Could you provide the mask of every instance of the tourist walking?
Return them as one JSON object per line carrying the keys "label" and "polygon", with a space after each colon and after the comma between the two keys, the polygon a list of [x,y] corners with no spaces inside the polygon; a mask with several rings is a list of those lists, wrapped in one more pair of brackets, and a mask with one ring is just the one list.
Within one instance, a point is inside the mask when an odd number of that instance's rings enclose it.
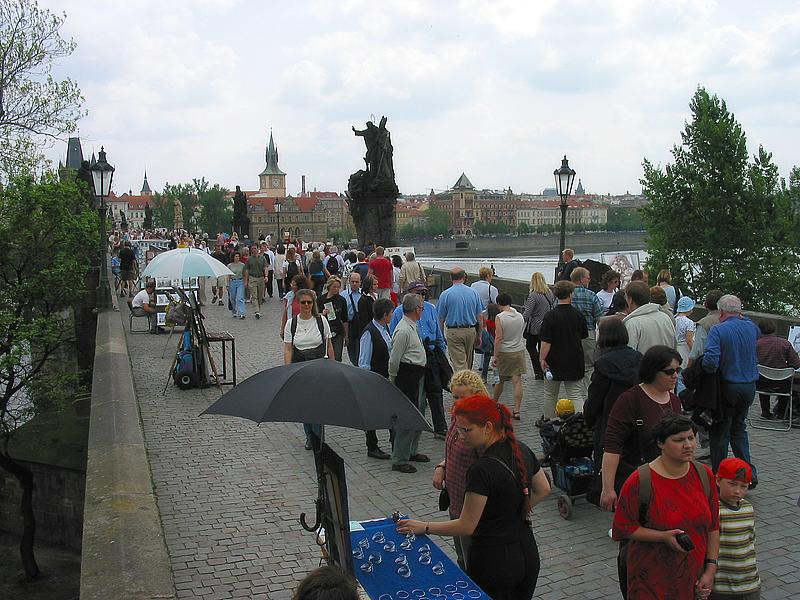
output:
{"label": "tourist walking", "polygon": [[491,284],[493,277],[492,269],[484,266],[479,268],[479,280],[473,283],[470,287],[477,292],[485,312],[490,303],[497,303],[498,289]]}
{"label": "tourist walking", "polygon": [[416,261],[414,252],[407,252],[405,256],[407,261],[401,267],[399,281],[402,294],[406,293],[409,287],[414,283],[421,282],[426,284],[426,276],[424,268],[420,263]]}
{"label": "tourist walking", "polygon": [[[421,282],[416,282],[409,287],[408,293],[417,294],[423,299],[423,310],[417,325],[419,336],[425,348],[426,354],[425,394],[431,413],[434,430],[434,435],[443,439],[446,434],[447,426],[443,405],[443,388],[448,385],[448,381],[443,380],[443,372],[450,373],[451,369],[447,357],[447,345],[438,319],[436,306],[427,300],[428,288]],[[390,332],[394,333],[396,327],[403,317],[403,309],[401,304],[394,311],[389,326]]]}
{"label": "tourist walking", "polygon": [[493,600],[531,600],[536,587],[540,566],[539,554],[530,521],[531,510],[550,493],[550,485],[533,452],[516,438],[509,409],[488,397],[475,395],[460,400],[454,405],[453,416],[465,443],[482,455],[469,467],[463,508],[458,518],[443,522],[425,522],[414,520],[400,520],[397,527],[400,533],[471,536],[467,563],[467,573]]}
{"label": "tourist walking", "polygon": [[[459,518],[463,505],[467,482],[467,470],[478,458],[476,450],[464,442],[464,437],[458,430],[455,417],[451,417],[451,421],[445,439],[444,459],[434,467],[433,478],[433,487],[440,491],[440,508],[445,504],[451,519]],[[489,392],[478,374],[470,369],[453,373],[450,384],[453,403],[473,395],[489,396]],[[470,538],[468,535],[454,535],[453,539],[459,565],[462,570],[466,570]]]}
{"label": "tourist walking", "polygon": [[[388,369],[390,381],[398,387],[421,413],[425,415],[424,388],[425,369],[427,361],[425,349],[419,337],[417,325],[424,307],[422,298],[415,294],[406,294],[402,300],[403,318],[394,330]],[[421,431],[396,429],[392,457],[392,470],[404,473],[414,473],[417,469],[408,462],[429,462],[429,457],[418,452],[418,445]]]}
{"label": "tourist walking", "polygon": [[624,290],[628,304],[628,314],[623,320],[628,330],[629,338],[629,345],[643,354],[651,347],[657,345],[663,345],[674,348],[676,347],[674,320],[668,315],[661,311],[658,304],[651,303],[650,289],[644,282],[639,281],[629,283]]}
{"label": "tourist walking", "polygon": [[454,371],[472,368],[475,347],[480,345],[481,334],[483,327],[483,306],[476,291],[465,285],[466,273],[461,267],[456,267],[451,270],[450,276],[452,283],[451,287],[443,291],[439,298],[437,308],[440,321],[444,331],[450,358]]}
{"label": "tourist walking", "polygon": [[356,329],[356,324],[361,322],[358,316],[358,305],[362,295],[361,288],[361,277],[359,273],[355,272],[351,272],[349,276],[347,289],[341,293],[346,303],[348,314],[346,326],[346,342],[350,363],[355,366],[359,364],[359,339],[362,332]]}
{"label": "tourist walking", "polygon": [[[284,348],[284,365],[323,358],[334,359],[334,354],[331,339],[331,331],[327,320],[318,315],[316,295],[311,289],[301,289],[296,292],[301,313],[292,316],[285,325],[283,334]],[[303,423],[303,427],[306,437],[305,447],[308,451],[313,448],[315,441],[321,440],[322,424]],[[315,435],[317,440],[312,439],[311,432]]]}
{"label": "tourist walking", "polygon": [[384,256],[385,250],[382,246],[378,246],[375,250],[376,257],[369,262],[369,274],[374,275],[377,281],[376,293],[378,298],[384,298],[391,299],[391,292],[393,277],[393,265],[391,261]]}
{"label": "tourist walking", "polygon": [[601,291],[597,292],[597,297],[601,304],[603,311],[607,311],[610,306],[613,299],[614,295],[618,290],[620,285],[621,277],[619,273],[610,269],[604,273],[601,280]]}
{"label": "tourist walking", "polygon": [[678,351],[682,357],[682,362],[681,366],[684,370],[688,367],[690,355],[694,341],[694,335],[696,327],[694,322],[689,318],[689,314],[693,311],[695,304],[694,300],[687,296],[682,296],[677,304],[677,313],[675,317],[675,326],[676,346]]}
{"label": "tourist walking", "polygon": [[645,353],[641,360],[639,368],[639,384],[622,393],[615,402],[610,412],[605,432],[601,474],[602,478],[601,507],[610,511],[615,509],[619,493],[625,481],[636,468],[658,456],[659,450],[652,437],[652,430],[667,412],[680,413],[681,403],[674,391],[680,371],[681,356],[673,348],[665,346],[654,346]]}
{"label": "tourist walking", "polygon": [[598,355],[583,412],[586,424],[594,430],[594,452],[593,456],[596,474],[602,464],[604,436],[609,415],[619,396],[639,382],[639,368],[642,357],[641,353],[629,347],[627,330],[620,319],[604,319],[599,322],[597,342]]}
{"label": "tourist walking", "polygon": [[245,319],[245,293],[244,276],[245,264],[241,262],[241,254],[237,251],[232,254],[232,261],[227,265],[232,273],[229,283],[229,302],[233,318]]}
{"label": "tourist walking", "polygon": [[502,293],[497,296],[497,304],[501,310],[495,318],[495,337],[493,365],[498,370],[499,380],[494,386],[493,395],[495,400],[500,401],[506,380],[512,381],[514,403],[513,418],[519,421],[523,395],[522,376],[527,372],[526,361],[525,341],[523,335],[525,328],[524,317],[511,306],[511,296],[506,293]]}
{"label": "tourist walking", "polygon": [[526,323],[525,336],[526,346],[537,381],[545,378],[540,362],[539,348],[541,343],[539,335],[543,318],[552,308],[555,302],[555,297],[546,283],[543,274],[539,272],[534,272],[531,277],[530,286],[523,313],[523,317]]}
{"label": "tourist walking", "polygon": [[[228,287],[228,275],[222,275],[213,280],[212,281],[212,305],[218,303],[219,306],[223,306],[223,297],[225,289]],[[228,264],[228,256],[222,249],[222,245],[217,243],[211,255],[212,257],[226,265]]]}
{"label": "tourist walking", "polygon": [[[715,575],[719,550],[719,502],[713,474],[708,467],[693,460],[696,427],[689,418],[675,413],[667,413],[651,429],[658,448],[657,457],[641,470],[636,470],[623,486],[614,519],[612,532],[614,540],[626,542],[626,563],[620,573],[620,586],[624,598],[641,599],[707,600],[711,592]],[[692,547],[682,544],[681,536],[688,536]],[[642,496],[650,498],[642,510]]]}
{"label": "tourist walking", "polygon": [[250,255],[247,260],[243,275],[244,287],[250,291],[250,299],[255,308],[255,319],[261,319],[261,305],[265,296],[267,271],[268,264],[265,256],[261,255],[258,244],[252,244]]}
{"label": "tourist walking", "polygon": [[[359,350],[358,367],[364,369],[369,370],[389,379],[389,361],[392,345],[391,336],[388,325],[394,308],[390,300],[380,299],[373,304],[373,319],[364,329],[359,342]],[[382,450],[378,444],[377,431],[367,429],[366,434],[367,457],[385,460],[389,459],[390,455]]]}
{"label": "tourist walking", "polygon": [[275,258],[273,262],[273,267],[274,277],[277,287],[277,292],[280,298],[284,297],[286,289],[285,282],[285,275],[286,251],[285,246],[281,243],[279,243],[276,248]]}
{"label": "tourist walking", "polygon": [[345,323],[347,322],[348,314],[346,302],[340,294],[341,286],[341,281],[338,276],[332,276],[327,280],[324,290],[324,295],[318,298],[318,308],[322,316],[328,320],[331,331],[332,344],[335,358],[338,362],[342,362],[342,357],[345,334]]}
{"label": "tourist walking", "polygon": [[755,383],[759,377],[756,353],[756,344],[760,333],[757,326],[742,314],[741,300],[733,295],[725,295],[719,300],[720,322],[710,329],[703,359],[703,368],[708,372],[718,372],[721,379],[721,396],[726,408],[719,423],[715,423],[710,430],[710,443],[712,467],[715,471],[727,455],[729,444],[735,456],[749,463],[753,471],[752,488],[758,484],[757,470],[751,460],[746,418],[755,396]]}
{"label": "tourist walking", "polygon": [[588,335],[586,319],[572,304],[573,284],[568,281],[557,281],[554,287],[557,305],[544,316],[540,333],[541,344],[540,363],[545,376],[544,387],[544,416],[553,419],[557,417],[555,407],[562,382],[567,396],[576,404],[576,410],[582,410],[582,403],[585,398],[582,382],[584,375],[584,354],[581,342]]}

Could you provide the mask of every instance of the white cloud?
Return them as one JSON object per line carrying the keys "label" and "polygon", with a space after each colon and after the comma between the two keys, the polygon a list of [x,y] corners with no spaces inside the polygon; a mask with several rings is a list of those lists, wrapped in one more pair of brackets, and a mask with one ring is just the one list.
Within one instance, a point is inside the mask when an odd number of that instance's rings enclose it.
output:
{"label": "white cloud", "polygon": [[253,0],[179,0],[167,3],[144,0],[105,4],[103,10],[84,0],[44,0],[44,5],[69,14],[64,31],[80,44],[75,55],[59,64],[58,73],[76,79],[83,90],[90,115],[80,123],[87,153],[105,143],[120,190],[138,189],[145,166],[153,188],[202,176],[229,187],[255,188],[271,126],[291,191],[299,191],[300,174],[307,174],[310,188],[344,190],[349,174],[362,166],[363,143],[352,135],[350,125],[361,126],[371,116],[388,115],[395,148],[395,164],[400,190],[410,193],[451,186],[463,170],[477,186],[535,192],[551,184],[552,172],[565,152],[590,192],[638,191],[642,157],[665,163],[688,114],[688,102],[699,84],[725,99],[747,132],[752,147],[764,143],[785,173],[797,158],[792,154],[798,134],[795,94],[800,82],[800,7],[788,1],[765,4],[689,0],[515,1],[482,2],[477,0],[367,2],[359,0],[264,3]]}

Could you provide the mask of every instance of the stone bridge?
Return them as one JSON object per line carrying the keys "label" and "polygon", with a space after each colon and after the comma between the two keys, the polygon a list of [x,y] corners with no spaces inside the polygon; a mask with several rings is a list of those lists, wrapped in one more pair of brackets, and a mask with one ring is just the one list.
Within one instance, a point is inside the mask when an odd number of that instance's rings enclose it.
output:
{"label": "stone bridge", "polygon": [[[231,598],[289,599],[297,582],[320,562],[320,548],[298,522],[300,512],[313,513],[316,488],[312,453],[305,451],[301,424],[263,423],[225,417],[199,416],[219,395],[217,388],[180,390],[170,382],[162,396],[177,339],[129,332],[127,307],[100,314],[92,405],[81,582],[81,599],[134,598],[194,598],[208,600]],[[758,558],[766,599],[800,597],[800,546],[797,541],[800,530],[800,460],[800,429],[782,433],[751,430],[752,454],[759,467],[760,485],[750,495],[756,509]],[[616,545],[608,538],[611,516],[579,499],[569,522],[559,517],[555,493],[535,510],[533,522],[543,563],[536,598],[619,598],[616,580]],[[410,475],[392,472],[388,462],[367,458],[363,431],[329,427],[326,440],[345,459],[348,476],[351,519],[382,517],[399,508],[425,520],[443,519],[431,481],[434,461]],[[269,299],[261,320],[255,320],[249,304],[247,320],[233,320],[225,307],[209,306],[204,309],[206,329],[231,332],[235,336],[239,380],[283,362],[279,336],[280,300]],[[526,376],[522,419],[516,426],[520,438],[536,450],[542,449],[534,420],[542,413],[540,383]],[[435,461],[442,456],[444,443],[424,433],[420,449]],[[388,448],[388,433],[379,433],[382,447]],[[436,540],[453,555],[447,538]]]}

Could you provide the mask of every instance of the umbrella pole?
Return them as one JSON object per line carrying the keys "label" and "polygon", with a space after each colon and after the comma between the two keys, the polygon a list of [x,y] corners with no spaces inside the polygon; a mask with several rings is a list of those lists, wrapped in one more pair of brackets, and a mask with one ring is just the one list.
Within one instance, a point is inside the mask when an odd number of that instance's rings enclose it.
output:
{"label": "umbrella pole", "polygon": [[317,473],[318,492],[318,496],[315,502],[315,521],[313,525],[309,526],[306,520],[306,513],[301,513],[299,520],[303,528],[307,531],[312,532],[317,531],[320,527],[325,494],[324,488],[325,484],[325,478],[322,467],[322,447],[324,439],[324,426],[321,426],[320,436],[317,438],[318,442],[314,444],[315,469]]}

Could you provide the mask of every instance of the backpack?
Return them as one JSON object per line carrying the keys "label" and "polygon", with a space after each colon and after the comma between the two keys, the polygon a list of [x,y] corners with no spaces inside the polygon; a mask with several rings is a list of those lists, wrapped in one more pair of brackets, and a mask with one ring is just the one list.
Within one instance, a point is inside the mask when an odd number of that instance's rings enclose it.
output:
{"label": "backpack", "polygon": [[286,279],[290,280],[297,275],[300,274],[299,268],[296,261],[293,261],[288,263],[285,275]]}
{"label": "backpack", "polygon": [[336,256],[333,255],[328,257],[326,264],[326,268],[331,276],[338,275],[339,271],[339,264],[338,260]]}
{"label": "backpack", "polygon": [[[638,467],[638,471],[640,480],[638,493],[639,509],[638,513],[640,526],[645,527],[647,513],[652,493],[651,472],[650,465],[646,463]],[[618,572],[621,591],[627,587],[627,555],[630,539],[619,542],[619,553],[617,559]],[[704,465],[692,459],[691,463],[698,475],[707,498],[713,515],[711,482]],[[626,590],[622,597],[627,597]]]}
{"label": "backpack", "polygon": [[192,346],[190,332],[184,331],[181,348],[177,355],[175,367],[173,373],[173,378],[177,386],[181,389],[189,389],[200,385],[202,369],[202,357],[201,350],[197,347]]}
{"label": "backpack", "polygon": [[321,316],[316,316],[316,321],[321,339],[322,352],[322,356],[319,356],[319,347],[306,350],[300,350],[294,347],[294,341],[297,327],[298,315],[292,317],[290,329],[292,340],[292,348],[293,358],[292,362],[298,362],[307,360],[311,360],[319,358],[324,358],[327,354],[327,340],[325,334]]}

